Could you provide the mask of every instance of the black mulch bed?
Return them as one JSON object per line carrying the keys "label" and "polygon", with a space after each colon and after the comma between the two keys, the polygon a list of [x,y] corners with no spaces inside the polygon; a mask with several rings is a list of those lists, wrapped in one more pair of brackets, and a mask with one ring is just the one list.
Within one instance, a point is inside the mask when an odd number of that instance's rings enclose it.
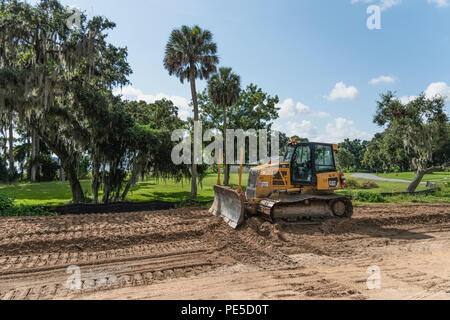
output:
{"label": "black mulch bed", "polygon": [[199,206],[208,204],[209,202],[201,203],[203,202],[189,203],[185,202],[181,203],[167,202],[155,200],[156,201],[144,202],[125,202],[106,204],[76,204],[60,206],[45,207],[48,211],[58,213],[63,215],[70,214],[95,214],[116,213],[139,212],[150,211],[167,210],[177,208],[183,206],[188,206],[195,205]]}
{"label": "black mulch bed", "polygon": [[401,195],[418,195],[431,194],[435,192],[437,190],[423,190],[425,191],[420,191],[412,193],[405,192],[391,193],[382,193],[382,196],[387,197],[389,197]]}

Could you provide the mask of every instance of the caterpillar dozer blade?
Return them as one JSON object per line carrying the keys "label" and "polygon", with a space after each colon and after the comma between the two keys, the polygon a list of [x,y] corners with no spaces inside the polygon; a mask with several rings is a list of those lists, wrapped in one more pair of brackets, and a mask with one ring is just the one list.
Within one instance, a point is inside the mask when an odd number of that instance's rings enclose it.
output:
{"label": "caterpillar dozer blade", "polygon": [[345,218],[351,218],[353,214],[353,206],[350,198],[340,195],[333,194],[327,195],[309,195],[305,194],[286,198],[261,200],[258,206],[258,212],[262,213],[272,221],[283,220],[292,221],[310,219],[322,219],[330,217]]}
{"label": "caterpillar dozer blade", "polygon": [[244,222],[245,218],[245,196],[237,190],[223,186],[215,185],[214,188],[215,193],[215,197],[213,205],[209,211],[212,214],[218,217],[222,217],[227,224],[234,229],[235,229]]}

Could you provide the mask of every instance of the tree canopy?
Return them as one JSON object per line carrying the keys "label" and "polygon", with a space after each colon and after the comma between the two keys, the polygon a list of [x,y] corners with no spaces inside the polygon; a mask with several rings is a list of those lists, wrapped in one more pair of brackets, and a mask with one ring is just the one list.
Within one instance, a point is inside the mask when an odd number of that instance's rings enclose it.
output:
{"label": "tree canopy", "polygon": [[348,139],[346,139],[341,143],[339,144],[339,148],[342,148],[347,150],[351,154],[353,158],[353,162],[350,166],[354,167],[355,170],[361,170],[363,167],[362,161],[363,163],[364,156],[367,150],[368,141],[362,141],[359,139],[352,140]]}
{"label": "tree canopy", "polygon": [[442,170],[449,165],[443,162],[440,166],[432,166],[433,155],[446,144],[448,143],[448,117],[444,111],[445,101],[443,97],[437,96],[433,98],[428,98],[423,94],[409,103],[404,104],[391,92],[381,95],[381,99],[377,103],[377,111],[373,121],[380,126],[387,126],[388,130],[393,130],[403,141],[405,151],[412,153],[412,164],[417,172],[416,178],[407,189],[408,192],[414,192],[425,174],[435,171]]}
{"label": "tree canopy", "polygon": [[[14,0],[0,0],[0,33],[0,110],[17,114],[19,124],[36,135],[51,152],[57,156],[62,168],[70,183],[74,203],[88,200],[79,182],[80,164],[89,155],[92,177],[93,201],[98,201],[99,189],[103,188],[103,202],[117,201],[124,198],[138,175],[151,171],[164,176],[174,174],[179,177],[170,166],[160,166],[161,160],[170,157],[170,135],[167,130],[182,124],[173,105],[165,100],[151,106],[152,112],[147,121],[143,121],[147,115],[127,113],[129,103],[114,95],[113,89],[127,84],[131,69],[127,61],[127,50],[107,43],[108,31],[114,28],[115,24],[106,18],[98,16],[88,19],[83,13],[79,26],[70,29],[66,22],[73,12],[56,0],[43,0],[34,5]],[[128,173],[132,177],[125,183]],[[165,120],[156,122],[159,117]]]}

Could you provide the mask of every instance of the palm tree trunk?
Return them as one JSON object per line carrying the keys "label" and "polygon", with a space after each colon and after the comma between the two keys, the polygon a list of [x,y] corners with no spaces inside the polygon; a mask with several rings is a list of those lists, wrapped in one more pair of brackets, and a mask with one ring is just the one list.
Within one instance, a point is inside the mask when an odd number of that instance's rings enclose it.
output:
{"label": "palm tree trunk", "polygon": [[230,166],[227,162],[227,107],[223,105],[223,113],[224,121],[223,126],[224,134],[223,132],[224,140],[224,148],[223,146],[224,153],[224,157],[225,161],[223,162],[224,164],[224,185],[227,186],[229,185],[230,175]]}
{"label": "palm tree trunk", "polygon": [[[195,76],[193,67],[191,65],[190,81],[192,98],[194,109],[194,127],[198,121],[199,120],[198,105],[196,88],[195,81]],[[195,157],[195,151],[192,154],[192,168],[191,191],[191,196],[193,199],[197,198],[198,191],[197,190],[197,165]],[[195,145],[195,141],[194,142],[194,147]],[[195,132],[195,128],[194,128],[194,132]],[[195,140],[195,136],[194,139]],[[195,150],[195,146],[194,149]]]}

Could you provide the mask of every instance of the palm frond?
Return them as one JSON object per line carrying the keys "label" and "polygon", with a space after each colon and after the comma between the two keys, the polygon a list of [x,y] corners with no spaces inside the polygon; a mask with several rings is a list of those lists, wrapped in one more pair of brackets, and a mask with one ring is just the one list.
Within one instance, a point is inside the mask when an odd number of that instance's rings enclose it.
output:
{"label": "palm frond", "polygon": [[203,29],[198,26],[191,27],[184,25],[179,29],[174,29],[171,33],[169,40],[166,46],[164,61],[164,66],[168,71],[170,75],[176,75],[183,84],[185,80],[190,81],[190,73],[194,72],[194,78],[204,79],[208,79],[211,74],[217,71],[216,65],[219,63],[219,57],[216,55],[217,51],[217,45],[213,41],[213,36],[211,32]]}

